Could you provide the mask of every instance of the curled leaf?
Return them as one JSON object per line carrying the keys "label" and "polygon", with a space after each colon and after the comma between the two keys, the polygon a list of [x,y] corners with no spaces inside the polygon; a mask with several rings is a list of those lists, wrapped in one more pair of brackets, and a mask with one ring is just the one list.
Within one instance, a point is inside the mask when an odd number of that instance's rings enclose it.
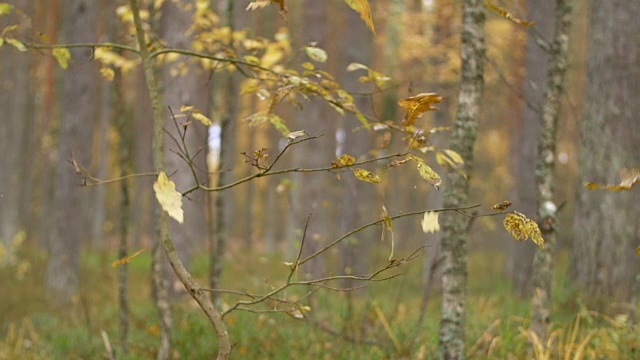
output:
{"label": "curled leaf", "polygon": [[6,43],[11,45],[21,52],[26,52],[27,50],[26,46],[20,41],[14,38],[4,38],[4,39]]}
{"label": "curled leaf", "polygon": [[301,131],[296,131],[290,132],[287,136],[288,139],[295,140],[295,139],[303,136],[307,134],[306,133],[304,130],[299,130]]}
{"label": "curled leaf", "polygon": [[441,185],[442,181],[440,177],[430,166],[423,162],[418,162],[417,168],[419,173],[421,177],[431,183],[435,188],[439,190],[439,186]]}
{"label": "curled leaf", "polygon": [[348,166],[353,165],[356,161],[356,159],[352,156],[348,154],[343,154],[337,159],[338,160],[333,162],[334,166],[335,167]]}
{"label": "curled leaf", "polygon": [[491,205],[491,209],[499,211],[503,211],[510,207],[513,204],[509,201],[506,201],[505,199],[505,201],[495,204],[492,207]]}
{"label": "curled leaf", "polygon": [[523,241],[529,238],[542,249],[544,246],[544,240],[542,237],[541,232],[536,222],[526,217],[525,215],[518,212],[514,212],[506,215],[505,219],[503,221],[504,228],[511,234],[513,238],[519,241]]}
{"label": "curled leaf", "polygon": [[372,173],[364,169],[354,169],[353,172],[356,178],[357,178],[362,181],[373,183],[379,183],[381,182],[381,178],[379,176]]}
{"label": "curled leaf", "polygon": [[602,184],[590,182],[586,182],[584,186],[591,190],[603,189],[609,191],[622,191],[629,190],[635,186],[636,184],[640,182],[640,168],[624,168],[620,170],[620,175],[621,181],[619,185],[614,185]]}
{"label": "curled leaf", "polygon": [[505,9],[498,6],[494,3],[489,0],[485,0],[485,6],[500,16],[518,25],[529,27],[533,27],[536,23],[532,21],[527,21],[519,18],[510,13]]}
{"label": "curled leaf", "polygon": [[348,5],[359,14],[365,23],[375,35],[375,28],[372,16],[371,8],[368,0],[344,0]]}
{"label": "curled leaf", "polygon": [[179,223],[183,223],[184,217],[182,206],[182,197],[181,193],[177,192],[175,188],[175,184],[173,181],[169,180],[165,172],[160,172],[156,181],[153,186],[155,193],[157,199],[162,208],[166,212]]}
{"label": "curled leaf", "polygon": [[[114,70],[108,67],[101,67],[100,72],[101,76],[106,80],[111,82],[112,81],[113,81],[115,77],[115,73]],[[63,66],[63,69],[66,68],[66,64],[64,68]]]}
{"label": "curled leaf", "polygon": [[306,46],[305,49],[305,53],[306,53],[308,57],[317,62],[323,63],[326,62],[328,57],[326,51],[318,47],[312,46]]}
{"label": "curled leaf", "polygon": [[410,126],[414,124],[417,118],[425,112],[437,110],[434,105],[443,101],[444,97],[434,93],[423,93],[404,99],[399,100],[398,103],[405,111],[405,117],[403,123],[404,126]]}
{"label": "curled leaf", "polygon": [[126,256],[118,260],[116,260],[112,263],[112,267],[117,267],[117,266],[126,264],[130,262],[139,255],[146,250],[142,249],[140,249],[135,253],[129,256]]}

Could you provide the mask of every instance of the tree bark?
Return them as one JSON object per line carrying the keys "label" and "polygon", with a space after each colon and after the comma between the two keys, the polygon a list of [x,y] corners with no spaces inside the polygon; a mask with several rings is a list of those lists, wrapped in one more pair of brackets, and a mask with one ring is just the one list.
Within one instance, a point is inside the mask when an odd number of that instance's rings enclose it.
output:
{"label": "tree bark", "polygon": [[[484,35],[484,22],[485,18],[482,1],[478,0],[464,0],[463,5],[462,41],[461,45],[462,73],[456,120],[451,135],[450,148],[460,154],[465,162],[464,171],[469,176],[473,166],[473,148],[475,143],[484,79],[484,58],[485,54]],[[468,219],[456,213],[444,213],[441,220],[442,228],[442,253],[444,257],[442,281],[443,287],[443,298],[440,324],[439,347],[439,358],[444,359],[464,359],[464,326],[465,322],[467,274],[466,233]],[[465,205],[468,199],[469,180],[457,172],[451,172],[446,175],[447,180],[443,203],[445,208],[452,208]]]}
{"label": "tree bark", "polygon": [[[587,67],[587,83],[584,103],[585,107],[580,127],[579,164],[579,180],[610,184],[619,183],[618,171],[622,168],[638,167],[640,163],[640,123],[637,118],[640,111],[640,44],[636,36],[640,31],[640,2],[620,0],[594,0],[592,5],[591,29]],[[636,189],[626,192],[590,191],[580,184],[577,194],[571,274],[575,284],[589,294],[589,305],[594,306],[615,301],[626,301],[630,299],[639,263],[635,250],[640,243],[640,226],[637,218],[640,213],[640,194]]]}
{"label": "tree bark", "polygon": [[[520,117],[516,117],[511,146],[512,162],[512,174],[514,185],[512,200],[514,208],[532,218],[537,210],[536,204],[537,194],[535,177],[530,176],[532,167],[537,163],[540,128],[540,120],[542,112],[542,103],[544,96],[543,86],[547,72],[547,53],[541,45],[540,41],[548,42],[552,35],[554,22],[553,7],[549,6],[549,2],[544,0],[527,0],[527,20],[535,22],[535,28],[536,32],[530,31],[527,38],[525,60],[526,75],[523,85],[524,106]],[[536,246],[531,242],[522,243],[509,240],[509,255],[506,264],[506,273],[511,278],[513,286],[517,294],[523,298],[529,296],[531,288],[531,278],[533,262]]]}
{"label": "tree bark", "polygon": [[[78,290],[79,280],[80,245],[87,237],[87,217],[85,213],[83,196],[87,196],[86,189],[82,187],[70,161],[74,161],[85,167],[91,160],[92,121],[96,118],[95,103],[96,97],[97,65],[92,61],[93,49],[70,49],[73,60],[63,75],[62,104],[62,116],[59,129],[58,148],[53,204],[53,221],[48,244],[49,256],[46,275],[46,285],[49,298],[56,303],[61,305],[69,303]],[[96,25],[97,7],[87,0],[72,0],[65,3],[64,20],[64,41],[69,43],[78,42],[91,42],[96,40]]]}
{"label": "tree bark", "polygon": [[550,54],[547,81],[541,120],[542,125],[536,171],[536,181],[538,189],[538,212],[539,224],[545,244],[543,249],[538,249],[535,256],[532,276],[534,289],[531,308],[531,328],[542,342],[546,341],[548,328],[550,321],[553,260],[557,229],[557,208],[555,196],[555,157],[557,125],[558,121],[561,101],[564,89],[564,76],[567,68],[568,58],[568,41],[570,25],[570,16],[571,8],[567,0],[557,0],[555,14],[555,34],[549,49]]}
{"label": "tree bark", "polygon": [[[174,271],[191,296],[198,304],[213,325],[218,339],[218,360],[228,359],[231,351],[231,344],[226,326],[219,311],[215,308],[208,295],[199,284],[195,281],[182,262],[173,243],[169,229],[168,216],[165,211],[159,210],[157,216],[157,224],[158,236],[156,242],[161,244]],[[153,63],[146,43],[138,0],[130,0],[136,31],[137,42],[139,47],[145,74],[147,89],[152,102],[153,116],[153,141],[152,148],[154,164],[154,170],[158,172],[165,171],[164,156],[164,133],[163,133],[165,114],[161,101],[161,95]]]}

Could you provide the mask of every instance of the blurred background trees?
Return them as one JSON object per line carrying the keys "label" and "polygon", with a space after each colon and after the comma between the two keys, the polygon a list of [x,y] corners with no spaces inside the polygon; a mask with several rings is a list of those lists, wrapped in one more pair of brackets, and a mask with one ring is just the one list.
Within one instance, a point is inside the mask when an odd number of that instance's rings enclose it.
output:
{"label": "blurred background trees", "polygon": [[[48,265],[39,273],[51,303],[71,303],[83,295],[83,279],[81,254],[97,252],[110,260],[120,238],[123,191],[118,185],[84,186],[84,169],[101,180],[152,171],[150,108],[140,67],[117,72],[113,82],[103,80],[93,50],[71,48],[72,60],[63,72],[49,50],[21,52],[6,42],[0,49],[0,154],[0,264],[23,275],[36,271],[35,259],[25,260],[24,249],[37,252]],[[620,183],[619,170],[640,167],[638,128],[640,68],[637,35],[640,7],[633,1],[575,0],[566,89],[562,98],[556,150],[557,200],[562,203],[557,248],[561,257],[570,257],[571,285],[590,306],[604,306],[613,294],[625,304],[635,299],[637,290],[640,201],[637,188],[627,192],[590,191],[581,184],[586,181],[608,184]],[[197,35],[193,16],[199,7],[210,7],[217,13],[216,26],[242,30],[247,37],[279,41],[288,67],[310,61],[303,47],[316,46],[327,51],[328,61],[314,65],[334,75],[353,96],[355,104],[372,122],[401,124],[402,112],[396,100],[429,91],[446,96],[438,111],[425,114],[416,124],[427,129],[454,124],[461,72],[462,0],[371,2],[376,34],[341,0],[287,2],[287,14],[272,5],[260,11],[245,11],[248,1],[143,1],[149,23],[165,46],[191,48]],[[414,172],[371,164],[367,169],[384,175],[380,185],[361,183],[348,173],[287,174],[262,178],[220,193],[195,192],[185,198],[185,225],[171,224],[181,258],[191,266],[201,253],[209,252],[211,287],[220,287],[220,272],[248,254],[258,262],[266,255],[289,260],[296,252],[307,215],[311,214],[307,248],[309,253],[353,228],[381,217],[383,204],[393,214],[440,207],[442,193],[427,184]],[[499,3],[516,17],[536,22],[533,28],[518,25],[486,9],[486,70],[468,204],[482,203],[484,207],[506,200],[531,219],[536,219],[535,168],[540,116],[548,55],[541,44],[553,38],[553,7],[541,0]],[[220,147],[216,151],[203,127],[189,126],[185,143],[192,152],[202,151],[196,159],[203,180],[210,176],[212,187],[248,175],[254,170],[242,154],[265,148],[272,157],[283,147],[283,136],[268,122],[253,127],[247,117],[268,107],[261,93],[236,94],[247,86],[238,72],[207,68],[195,60],[166,57],[162,74],[165,105],[179,115],[181,105],[193,105],[223,127]],[[343,153],[360,160],[405,151],[406,138],[388,131],[366,131],[353,114],[340,115],[324,102],[300,100],[300,106],[278,105],[275,111],[291,131],[304,130],[310,135],[322,134],[322,138],[304,144],[282,162],[292,167],[325,167]],[[0,30],[17,23],[21,26],[2,35],[32,43],[118,42],[124,38],[122,2],[73,0],[13,0],[14,11],[0,16]],[[514,295],[530,297],[534,244],[515,242],[504,234],[499,218],[483,217],[472,221],[468,228],[474,235],[467,248],[470,254],[489,252],[487,261],[503,265]],[[379,244],[380,231],[372,229],[345,241],[342,248],[307,269],[316,273],[364,273],[387,259]],[[129,249],[151,248],[155,199],[151,190],[153,176],[126,180],[130,198]],[[424,278],[437,278],[442,262],[437,235],[423,235],[417,219],[405,218],[394,221],[395,241],[401,252],[425,245]],[[175,143],[166,141],[167,172],[182,191],[194,184],[192,174],[175,153]],[[391,78],[380,83],[359,81],[367,72],[346,70],[355,61]],[[432,135],[431,142],[446,148],[450,134],[445,132]],[[441,175],[446,171],[431,154],[426,159]],[[121,161],[117,152],[129,147],[131,162]],[[230,40],[245,50],[251,46],[239,39]],[[175,136],[172,122],[165,127]]]}

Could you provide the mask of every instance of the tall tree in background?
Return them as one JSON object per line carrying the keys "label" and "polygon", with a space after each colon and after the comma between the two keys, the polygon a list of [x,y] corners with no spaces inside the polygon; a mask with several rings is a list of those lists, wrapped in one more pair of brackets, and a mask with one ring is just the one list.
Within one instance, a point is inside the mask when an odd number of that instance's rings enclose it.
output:
{"label": "tall tree in background", "polygon": [[[464,171],[468,176],[471,172],[473,163],[473,149],[475,141],[484,79],[484,58],[485,54],[484,35],[484,24],[485,18],[482,1],[478,0],[464,0],[463,5],[463,18],[461,40],[461,54],[462,64],[460,89],[456,119],[451,136],[450,149],[459,153],[465,161]],[[466,231],[468,219],[457,213],[444,213],[441,220],[442,226],[442,253],[444,257],[442,281],[443,287],[443,296],[440,325],[439,346],[439,355],[441,359],[463,359],[465,355],[464,348],[464,334],[466,303],[467,272]],[[469,184],[468,178],[457,172],[448,172],[443,204],[446,209],[464,206],[468,200]]]}
{"label": "tall tree in background", "polygon": [[[640,166],[640,122],[638,116],[640,109],[640,44],[636,35],[640,32],[640,2],[621,0],[593,0],[587,71],[587,83],[584,104],[585,109],[580,128],[579,169],[580,182],[589,181],[612,184],[619,182],[618,171],[623,168],[632,168]],[[581,185],[577,193],[572,260],[572,276],[576,283],[590,294],[591,299],[610,299],[611,295],[624,302],[631,298],[634,280],[638,270],[638,257],[634,252],[640,241],[640,224],[637,219],[640,212],[640,193],[636,191],[625,192],[591,191]]]}
{"label": "tall tree in background", "polygon": [[[296,213],[294,228],[299,229],[292,233],[296,241],[300,241],[307,216],[311,215],[305,241],[305,253],[310,254],[320,249],[328,240],[326,230],[331,226],[328,207],[323,206],[331,201],[330,193],[326,191],[327,183],[331,178],[327,175],[317,176],[302,173],[293,175],[294,183],[292,190],[294,212]],[[333,122],[329,118],[328,106],[322,101],[318,99],[303,102],[304,116],[297,116],[296,127],[304,130],[311,135],[325,134],[321,138],[307,142],[298,148],[295,154],[295,162],[310,167],[321,167],[331,163],[333,156]],[[303,7],[304,31],[301,41],[303,46],[312,42],[317,43],[320,48],[327,44],[328,25],[327,8],[329,4],[327,1],[306,2]],[[324,261],[320,259],[314,259],[306,270],[313,275],[317,275],[323,272]]]}
{"label": "tall tree in background", "polygon": [[[3,96],[0,105],[4,114],[0,131],[0,167],[3,173],[0,177],[0,220],[0,247],[3,251],[0,257],[0,265],[13,263],[16,259],[15,252],[20,243],[20,239],[24,240],[28,229],[26,220],[29,204],[24,202],[30,200],[29,193],[33,190],[28,184],[32,178],[29,174],[33,171],[31,162],[27,160],[31,156],[29,146],[33,144],[34,100],[31,94],[32,83],[29,79],[32,62],[30,58],[22,56],[14,49],[2,49],[0,56],[2,63],[0,70],[0,89],[11,96]],[[17,2],[19,6],[27,11],[31,10],[30,3],[23,0]],[[20,35],[25,35],[31,29],[23,28]]]}
{"label": "tall tree in background", "polygon": [[544,247],[537,250],[533,265],[533,283],[534,289],[531,308],[531,328],[541,340],[545,341],[550,323],[553,261],[557,229],[557,209],[555,194],[556,182],[555,169],[556,149],[558,121],[562,96],[564,92],[564,76],[567,69],[568,47],[571,8],[568,0],[556,0],[554,39],[549,47],[549,66],[541,118],[542,127],[540,136],[538,157],[535,176],[538,189],[538,215],[542,236],[545,242]]}
{"label": "tall tree in background", "polygon": [[[193,106],[206,114],[208,109],[207,76],[192,62],[183,58],[174,63],[169,63],[164,72],[164,102],[175,114],[179,113],[180,107],[186,105]],[[172,235],[181,258],[188,268],[193,247],[204,245],[205,233],[205,194],[196,191],[184,200],[185,224],[171,223]],[[190,48],[192,39],[188,32],[193,20],[193,10],[196,5],[194,0],[184,0],[176,3],[166,1],[162,8],[161,37],[169,47],[180,48]],[[205,157],[207,140],[206,128],[199,126],[187,126],[185,142],[191,157],[201,150],[199,154],[195,159],[196,167],[200,171],[197,175],[201,182],[206,183],[207,178]],[[169,140],[165,145],[167,168],[170,174],[175,172],[172,178],[178,188],[188,188],[194,184],[193,174],[183,159],[175,154],[177,144]],[[168,113],[165,128],[175,136],[173,121]],[[178,123],[184,123],[186,119],[178,117]]]}
{"label": "tall tree in background", "polygon": [[[87,124],[96,118],[96,75],[98,71],[96,64],[92,61],[93,53],[91,49],[70,49],[73,60],[63,75],[61,119],[58,134],[58,153],[52,210],[53,220],[48,244],[49,256],[46,275],[46,284],[48,292],[52,299],[61,304],[69,302],[78,289],[79,281],[80,244],[88,238],[86,217],[83,213],[83,196],[86,192],[86,188],[81,187],[70,160],[75,161],[79,164],[89,164],[91,160],[92,127]],[[96,27],[97,7],[87,0],[71,0],[64,3],[64,41],[71,43],[91,42],[96,40]]]}
{"label": "tall tree in background", "polygon": [[[512,200],[516,209],[532,218],[536,212],[536,206],[537,194],[535,177],[531,176],[531,170],[536,163],[540,128],[540,118],[542,110],[543,91],[547,72],[547,54],[539,42],[547,42],[552,36],[554,19],[553,9],[546,0],[527,0],[527,20],[535,22],[535,30],[529,30],[526,44],[525,63],[526,76],[523,85],[524,104],[521,116],[515,118],[514,131],[512,135],[512,174],[514,186]],[[514,288],[520,297],[528,296],[531,285],[532,267],[536,246],[533,242],[522,243],[509,241],[510,254],[507,258],[506,267],[506,274],[511,277]]]}
{"label": "tall tree in background", "polygon": [[[376,202],[374,185],[362,182],[349,174],[342,175],[340,232],[345,233],[379,214],[382,208]],[[345,19],[345,28],[350,29],[345,35],[344,48],[341,53],[340,71],[344,71],[352,63],[357,63],[369,65],[373,59],[373,35],[355,11],[348,10]],[[345,153],[353,156],[360,160],[367,155],[373,147],[372,136],[352,114],[347,114],[336,132],[336,137],[342,140],[341,148]],[[356,235],[351,241],[345,242],[341,257],[341,271],[347,274],[356,273],[364,273],[369,263],[367,253],[372,241],[377,235],[373,228]],[[355,104],[358,109],[367,112],[371,109],[372,105],[368,96],[356,95]],[[355,87],[358,82],[359,72],[348,72],[344,74],[345,83]],[[365,93],[372,90],[362,85],[354,90]],[[353,286],[348,281],[346,287]]]}

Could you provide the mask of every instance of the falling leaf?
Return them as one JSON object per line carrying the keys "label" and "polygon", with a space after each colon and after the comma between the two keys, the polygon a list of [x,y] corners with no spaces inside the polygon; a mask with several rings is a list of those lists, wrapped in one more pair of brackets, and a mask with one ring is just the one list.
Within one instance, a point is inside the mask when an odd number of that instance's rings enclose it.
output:
{"label": "falling leaf", "polygon": [[132,255],[128,256],[127,256],[115,261],[112,263],[112,267],[117,267],[117,266],[126,264],[132,261],[132,260],[146,250],[142,249],[141,249]]}
{"label": "falling leaf", "polygon": [[305,49],[305,53],[306,53],[308,57],[317,62],[323,63],[327,61],[328,57],[326,51],[318,47],[312,46],[306,46]]}
{"label": "falling leaf", "polygon": [[398,103],[405,111],[405,117],[403,123],[404,126],[410,126],[414,124],[417,118],[425,112],[437,110],[438,109],[433,106],[443,101],[444,97],[434,93],[423,93],[404,99],[399,100]]}
{"label": "falling leaf", "polygon": [[529,238],[542,249],[544,246],[544,241],[537,223],[518,212],[514,212],[506,215],[503,224],[504,228],[511,234],[513,238],[519,241],[525,240]]}
{"label": "falling leaf", "polygon": [[485,0],[485,6],[499,15],[509,20],[518,25],[529,27],[533,27],[536,23],[532,21],[527,21],[519,18],[510,13],[505,9],[498,6],[489,0]]}
{"label": "falling leaf", "polygon": [[432,184],[435,188],[439,190],[439,186],[440,186],[442,181],[440,177],[430,166],[423,162],[418,162],[417,168],[420,176]]}
{"label": "falling leaf", "polygon": [[[115,73],[114,70],[108,67],[101,67],[100,72],[101,76],[106,80],[111,82],[112,81],[113,81],[115,77]],[[63,69],[65,68],[64,66]]]}
{"label": "falling leaf", "polygon": [[194,108],[194,106],[184,105],[182,105],[180,109],[180,112],[185,113],[192,111]]}
{"label": "falling leaf", "polygon": [[71,60],[71,55],[70,51],[66,48],[56,48],[52,50],[52,54],[62,69],[67,69],[70,58]]}
{"label": "falling leaf", "polygon": [[371,31],[375,34],[375,29],[370,6],[368,0],[345,0],[346,3],[354,10],[359,13],[365,24],[369,27]]}
{"label": "falling leaf", "polygon": [[509,201],[506,201],[505,199],[505,201],[495,204],[492,207],[491,205],[491,209],[499,211],[503,211],[510,207],[513,204]]}
{"label": "falling leaf", "polygon": [[588,182],[585,183],[584,186],[591,190],[603,189],[609,191],[622,191],[629,190],[635,186],[636,184],[640,182],[640,168],[624,168],[620,170],[620,175],[621,181],[619,185],[611,185]]}
{"label": "falling leaf", "polygon": [[639,257],[640,255],[640,246],[638,246],[636,250],[636,253]]}
{"label": "falling leaf", "polygon": [[356,177],[357,178],[362,181],[373,183],[379,183],[381,182],[381,178],[379,176],[372,173],[364,169],[354,169],[353,172]]}
{"label": "falling leaf", "polygon": [[298,131],[291,132],[287,135],[287,139],[288,138],[292,140],[296,140],[295,139],[303,136],[307,134],[306,133],[304,130],[302,130]]}
{"label": "falling leaf", "polygon": [[271,0],[257,0],[249,3],[246,8],[247,11],[265,8],[271,4]]}
{"label": "falling leaf", "polygon": [[165,172],[160,172],[157,179],[153,186],[156,197],[162,208],[164,210],[179,223],[183,223],[184,217],[182,206],[182,195],[175,190],[175,184],[173,181],[169,180]]}
{"label": "falling leaf", "polygon": [[423,218],[421,222],[422,229],[424,233],[434,233],[440,231],[440,227],[438,218],[440,213],[432,211],[428,211],[424,213]]}

